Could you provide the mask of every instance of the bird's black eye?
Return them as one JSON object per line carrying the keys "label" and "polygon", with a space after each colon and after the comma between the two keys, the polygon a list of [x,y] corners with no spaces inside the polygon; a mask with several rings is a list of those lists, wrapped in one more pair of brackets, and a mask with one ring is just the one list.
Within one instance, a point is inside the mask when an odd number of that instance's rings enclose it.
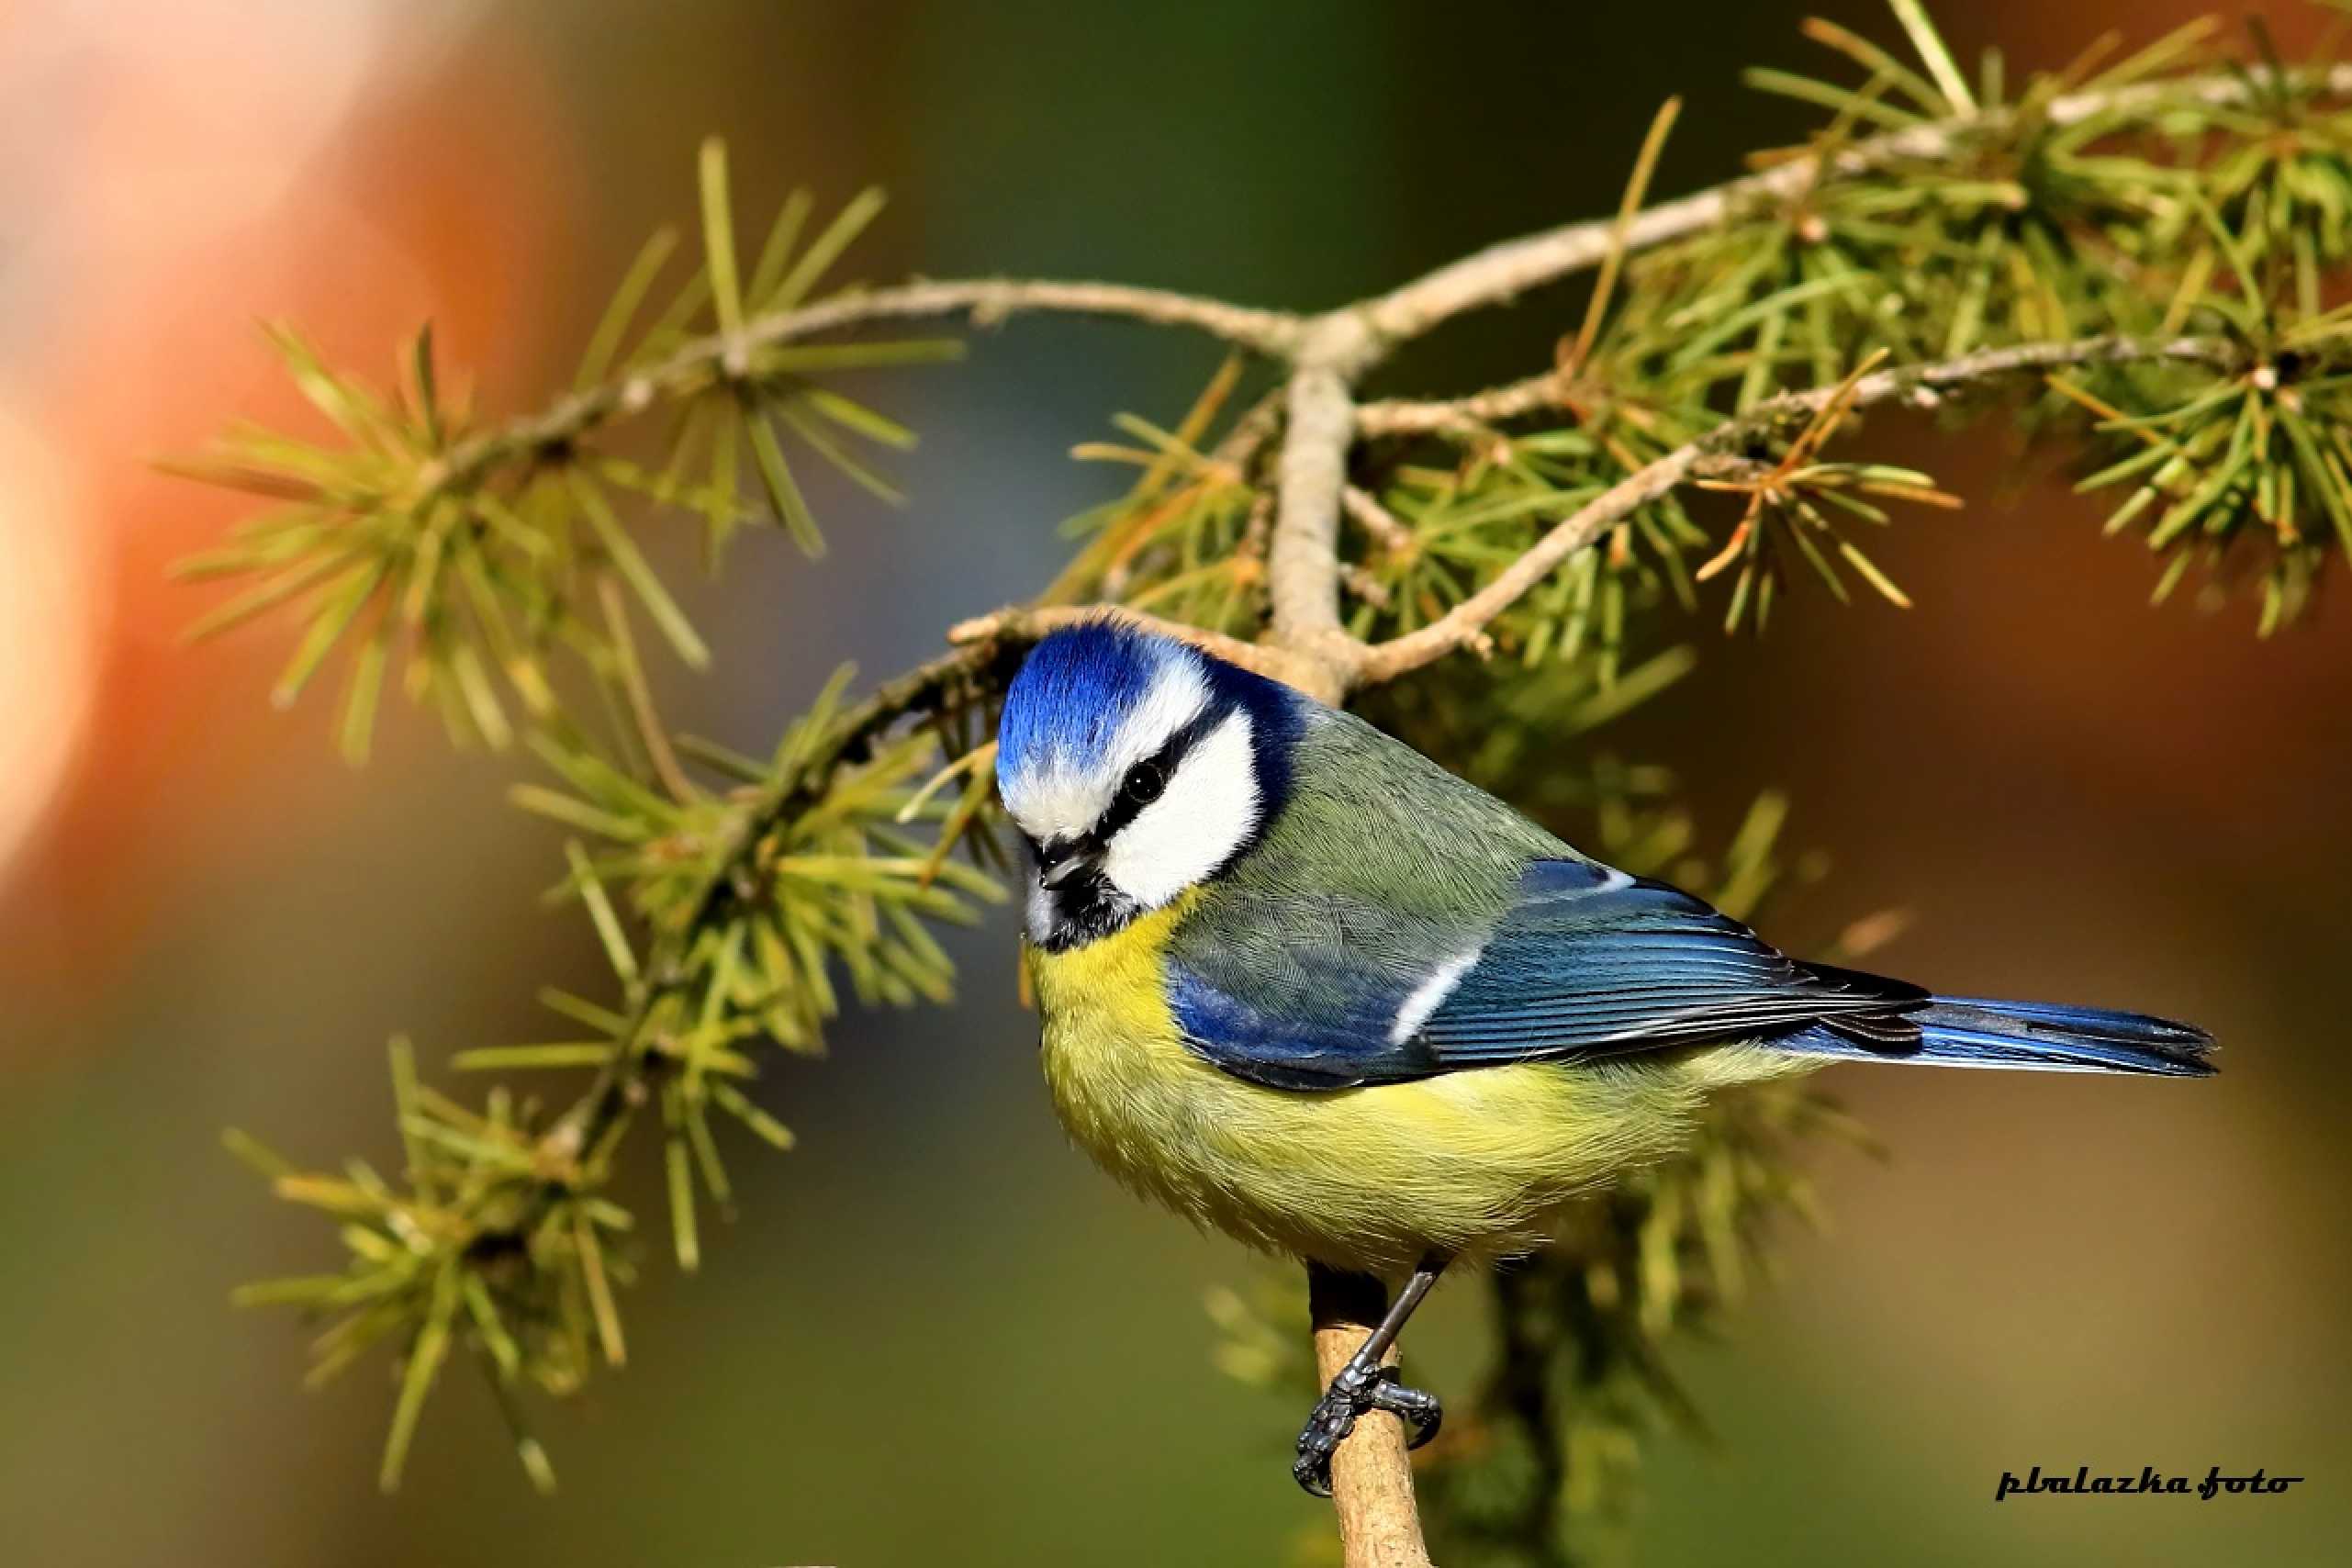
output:
{"label": "bird's black eye", "polygon": [[1163,793],[1168,781],[1165,769],[1155,760],[1148,759],[1136,765],[1127,774],[1121,790],[1123,798],[1137,807],[1147,805],[1155,801]]}

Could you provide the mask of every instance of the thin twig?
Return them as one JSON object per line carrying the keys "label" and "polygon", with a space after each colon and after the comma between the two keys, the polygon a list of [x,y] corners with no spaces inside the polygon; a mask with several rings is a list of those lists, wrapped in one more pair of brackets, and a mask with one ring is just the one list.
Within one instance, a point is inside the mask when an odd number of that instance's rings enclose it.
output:
{"label": "thin twig", "polygon": [[[1389,344],[1417,336],[1469,310],[1506,303],[1531,289],[1599,265],[1608,256],[1618,224],[1613,218],[1582,221],[1494,245],[1405,284],[1364,307],[1378,335]],[[2006,109],[1916,127],[1856,142],[1832,154],[1805,156],[1648,209],[1624,227],[1626,251],[1644,250],[1706,230],[1750,207],[1785,201],[1809,189],[1823,174],[1850,175],[1904,162],[1945,158],[1965,138],[2011,125],[2016,111]],[[2215,73],[2196,78],[2088,90],[2053,99],[2044,114],[2047,124],[2063,129],[2109,112],[2122,113],[2165,102],[2223,104],[2239,101],[2263,86],[2239,75]],[[2331,95],[2352,95],[2352,64],[2337,64],[2317,81],[2320,90]]]}
{"label": "thin twig", "polygon": [[1278,386],[1267,392],[1235,421],[1208,454],[1209,460],[1245,474],[1281,425],[1285,402],[1284,388]]}
{"label": "thin twig", "polygon": [[1027,310],[1124,318],[1153,324],[1193,328],[1271,357],[1287,357],[1304,331],[1301,319],[1288,312],[1255,308],[1170,291],[1101,283],[984,279],[915,283],[837,296],[807,307],[747,319],[739,333],[716,333],[689,342],[661,363],[583,389],[538,414],[490,430],[457,444],[429,476],[429,487],[462,487],[488,470],[528,454],[561,448],[611,420],[653,408],[667,393],[734,373],[753,350],[873,322],[959,316],[984,327]]}
{"label": "thin twig", "polygon": [[[1481,639],[1486,627],[1571,556],[1588,546],[1637,510],[1681,485],[1704,462],[1791,418],[1816,414],[1850,389],[1842,386],[1771,398],[1636,471],[1563,520],[1481,589],[1438,620],[1417,631],[1366,649],[1354,666],[1354,684],[1367,687],[1394,679]],[[2074,342],[2039,343],[1982,352],[1939,364],[1876,372],[1851,385],[1849,405],[1855,409],[1907,397],[1932,396],[2022,373],[2085,364],[2163,360],[2198,362],[2228,370],[2242,363],[2237,351],[2223,341],[2201,337],[2156,341],[2105,336]]]}
{"label": "thin twig", "polygon": [[1557,369],[1549,369],[1521,380],[1462,398],[1442,400],[1382,399],[1361,403],[1357,409],[1357,430],[1364,437],[1394,437],[1450,431],[1473,432],[1491,425],[1557,407],[1567,382]]}
{"label": "thin twig", "polygon": [[1389,588],[1373,574],[1357,562],[1342,563],[1340,573],[1342,586],[1350,596],[1376,609],[1386,609],[1392,604],[1394,597]]}
{"label": "thin twig", "polygon": [[1350,484],[1343,491],[1341,500],[1344,513],[1369,534],[1383,552],[1392,554],[1402,554],[1410,551],[1413,544],[1413,533],[1370,492]]}
{"label": "thin twig", "polygon": [[958,623],[948,629],[947,639],[958,645],[985,643],[1023,647],[1057,630],[1081,623],[1114,620],[1196,646],[1219,658],[1304,689],[1318,677],[1312,665],[1279,646],[1252,642],[1120,607],[1098,605],[1012,607]]}

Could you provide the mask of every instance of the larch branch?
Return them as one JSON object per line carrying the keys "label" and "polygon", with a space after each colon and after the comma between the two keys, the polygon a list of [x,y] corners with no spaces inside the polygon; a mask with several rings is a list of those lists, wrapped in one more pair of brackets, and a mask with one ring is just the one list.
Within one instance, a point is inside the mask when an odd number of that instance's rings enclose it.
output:
{"label": "larch branch", "polygon": [[[1369,654],[1339,628],[1337,536],[1349,455],[1358,433],[1400,433],[1533,411],[1556,392],[1556,377],[1537,376],[1454,405],[1377,404],[1368,423],[1351,398],[1353,384],[1397,345],[1467,311],[1508,301],[1527,290],[1718,225],[1754,204],[1794,199],[1825,177],[1863,173],[1901,161],[1946,158],[1971,135],[2008,127],[2022,110],[2006,109],[1910,128],[1805,157],[1625,217],[1587,220],[1487,248],[1367,301],[1294,323],[1286,424],[1278,468],[1280,500],[1269,551],[1270,640],[1316,662],[1325,673],[1306,689],[1330,698],[1479,641],[1483,626],[1589,538],[1563,524],[1533,553],[1444,621]],[[2232,102],[2263,89],[2251,76],[2216,75],[2078,92],[2054,99],[2040,112],[2060,127],[2172,101]],[[1672,455],[1626,481],[1578,514],[1621,516],[1679,483],[1690,465]],[[2352,64],[2330,68],[2319,84],[2330,95],[2352,95]]]}
{"label": "larch branch", "polygon": [[[1414,337],[1470,310],[1509,302],[1524,292],[1600,265],[1617,245],[1619,224],[1614,218],[1581,221],[1488,247],[1407,283],[1363,306],[1379,337],[1390,344]],[[1749,207],[1797,198],[1825,175],[1850,175],[1908,161],[1932,161],[1948,156],[1970,135],[1999,129],[2014,122],[2018,110],[2006,109],[1903,129],[1853,143],[1840,151],[1800,156],[1762,172],[1648,208],[1623,226],[1623,246],[1628,252],[1652,248],[1710,228]],[[2126,113],[2172,100],[2220,105],[2242,100],[2268,85],[2260,76],[2217,73],[2195,78],[2084,91],[2054,98],[2044,111],[2047,124],[2066,128],[2107,113]],[[2352,95],[2352,64],[2338,64],[2317,79],[2321,91],[2335,96]]]}
{"label": "larch branch", "polygon": [[[1415,632],[1366,649],[1355,667],[1356,685],[1370,686],[1394,679],[1483,639],[1485,628],[1562,565],[1635,511],[1682,484],[1701,464],[1788,420],[1817,414],[1848,391],[1841,386],[1771,398],[1634,472],[1563,520],[1487,584],[1438,620]],[[1986,351],[1937,364],[1882,370],[1862,377],[1851,386],[1849,405],[1855,409],[1900,398],[1932,398],[2015,375],[2089,364],[2173,360],[2235,369],[2243,358],[2228,342],[2208,338],[2144,339],[2103,337],[2070,342],[2038,343]]]}
{"label": "larch branch", "polygon": [[[550,1126],[541,1143],[551,1170],[565,1173],[601,1146],[617,1124],[642,1100],[663,1058],[645,1037],[656,1005],[677,984],[686,951],[700,932],[713,902],[756,869],[760,845],[773,830],[823,792],[838,766],[865,760],[876,742],[908,718],[949,708],[973,691],[1002,689],[1010,673],[1002,667],[1019,644],[982,633],[881,685],[865,699],[839,713],[797,767],[736,801],[715,867],[691,920],[657,943],[645,962],[646,987],[630,1009],[630,1027],[588,1089]],[[561,1192],[568,1175],[551,1182],[551,1192]]]}
{"label": "larch branch", "polygon": [[715,333],[693,340],[662,361],[578,391],[537,414],[484,432],[455,445],[431,476],[438,487],[465,483],[507,462],[568,444],[610,421],[653,408],[665,395],[740,373],[753,350],[877,322],[960,317],[985,327],[1017,313],[1038,311],[1122,318],[1151,324],[1191,328],[1270,357],[1289,357],[1305,326],[1298,316],[1170,291],[1104,283],[998,279],[929,281],[843,294],[802,308],[753,318],[735,333]]}

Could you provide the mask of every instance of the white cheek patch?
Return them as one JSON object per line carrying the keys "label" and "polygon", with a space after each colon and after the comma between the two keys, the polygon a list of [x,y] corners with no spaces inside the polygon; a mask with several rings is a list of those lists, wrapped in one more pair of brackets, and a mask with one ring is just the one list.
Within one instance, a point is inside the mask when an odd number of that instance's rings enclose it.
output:
{"label": "white cheek patch", "polygon": [[1159,666],[1142,700],[1097,756],[1072,756],[1057,749],[1048,767],[1014,781],[1004,795],[1007,810],[1023,830],[1038,842],[1080,836],[1092,828],[1113,800],[1130,767],[1156,753],[1175,733],[1198,716],[1210,701],[1210,689],[1194,658],[1171,656]]}
{"label": "white cheek patch", "polygon": [[1223,865],[1254,832],[1261,809],[1248,713],[1236,711],[1187,751],[1159,799],[1146,808],[1111,840],[1103,867],[1112,884],[1146,909],[1160,907]]}

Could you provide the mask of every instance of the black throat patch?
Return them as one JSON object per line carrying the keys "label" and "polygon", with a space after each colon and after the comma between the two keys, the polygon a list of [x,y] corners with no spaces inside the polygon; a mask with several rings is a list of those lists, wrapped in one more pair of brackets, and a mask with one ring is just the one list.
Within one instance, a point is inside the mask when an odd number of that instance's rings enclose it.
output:
{"label": "black throat patch", "polygon": [[1137,902],[1116,889],[1099,868],[1090,868],[1050,888],[1041,886],[1034,888],[1028,923],[1030,942],[1047,953],[1064,952],[1113,935],[1132,922],[1142,912]]}

